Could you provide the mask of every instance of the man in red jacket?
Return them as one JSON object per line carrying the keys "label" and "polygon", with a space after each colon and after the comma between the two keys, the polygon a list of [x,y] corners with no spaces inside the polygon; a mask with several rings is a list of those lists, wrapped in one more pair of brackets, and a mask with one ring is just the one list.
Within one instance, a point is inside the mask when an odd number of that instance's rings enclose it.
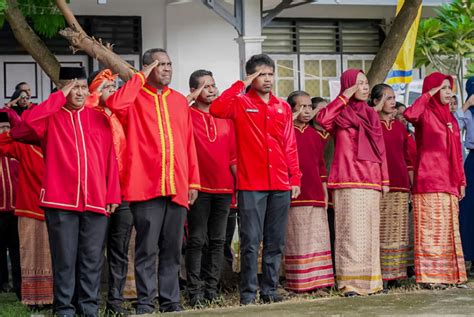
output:
{"label": "man in red jacket", "polygon": [[[275,65],[272,59],[265,54],[252,56],[246,64],[247,78],[243,81],[237,81],[210,105],[210,113],[216,117],[230,119],[234,122],[237,147],[237,184],[241,224],[241,270],[240,303],[246,305],[255,302],[257,286],[257,266],[259,247],[263,235],[262,279],[260,285],[260,298],[264,303],[281,301],[283,299],[276,294],[281,258],[283,252],[290,199],[299,196],[301,173],[299,167],[298,156],[291,108],[286,102],[277,98],[271,93],[274,82]],[[249,86],[248,94],[240,94]]]}
{"label": "man in red jacket", "polygon": [[[136,231],[135,264],[136,282],[138,298],[136,314],[152,313],[155,307],[153,302],[158,288],[160,308],[161,312],[181,311],[178,274],[180,267],[181,249],[187,210],[196,199],[200,183],[190,110],[186,98],[178,92],[168,87],[172,76],[172,62],[164,49],[151,49],[144,53],[143,60],[144,66],[151,66],[152,70],[148,77],[144,72],[137,73],[120,89],[106,100],[106,104],[117,116],[122,123],[127,141],[127,147],[124,154],[125,174],[123,194],[125,200],[129,201]],[[159,259],[157,279],[156,261],[158,254]]]}
{"label": "man in red jacket", "polygon": [[[60,78],[65,85],[40,105],[32,109],[25,122],[30,127],[41,142],[45,158],[45,173],[40,194],[40,204],[45,211],[45,215],[49,237],[52,259],[54,283],[54,295],[53,310],[56,315],[73,317],[76,313],[87,316],[98,316],[98,309],[101,263],[107,230],[107,219],[121,201],[117,163],[110,129],[107,119],[98,111],[84,106],[88,90],[84,68],[60,68]],[[76,292],[77,305],[73,305],[72,300]]]}

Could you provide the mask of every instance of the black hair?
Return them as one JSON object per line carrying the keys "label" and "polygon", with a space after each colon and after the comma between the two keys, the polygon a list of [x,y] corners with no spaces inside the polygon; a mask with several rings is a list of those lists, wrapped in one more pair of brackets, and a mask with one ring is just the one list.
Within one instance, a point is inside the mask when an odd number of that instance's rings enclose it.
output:
{"label": "black hair", "polygon": [[393,90],[393,88],[389,85],[382,83],[380,84],[378,84],[373,87],[370,95],[370,99],[368,102],[369,106],[374,107],[377,105],[374,102],[375,99],[379,100],[382,99],[384,90],[386,89],[390,89]]}
{"label": "black hair", "polygon": [[197,89],[199,86],[199,80],[201,77],[208,76],[213,77],[213,73],[210,71],[202,69],[200,69],[195,71],[190,75],[189,82],[189,87],[192,88]]}
{"label": "black hair", "polygon": [[255,73],[257,67],[263,65],[271,67],[275,70],[275,64],[274,62],[268,55],[264,54],[257,54],[259,55],[254,55],[246,62],[245,69],[247,74],[249,75]]}
{"label": "black hair", "polygon": [[159,48],[153,48],[148,50],[143,54],[142,59],[142,63],[145,65],[149,65],[153,63],[154,62],[153,55],[157,53],[163,53],[167,54],[167,52],[165,49]]}
{"label": "black hair", "polygon": [[322,102],[326,102],[327,104],[327,100],[325,98],[319,97],[313,97],[312,99],[311,97],[311,101],[313,105],[314,106],[315,106],[320,103]]}
{"label": "black hair", "polygon": [[403,107],[407,108],[407,106],[406,105],[402,103],[397,101],[395,107],[397,110],[401,107]]}
{"label": "black hair", "polygon": [[27,82],[22,82],[18,83],[15,87],[15,91],[18,90],[22,90],[19,88],[23,85],[28,84]]}
{"label": "black hair", "polygon": [[296,100],[295,102],[296,97],[305,96],[311,97],[310,96],[307,92],[303,91],[292,91],[294,92],[290,93],[287,99],[288,104],[290,105],[292,109],[296,106]]}
{"label": "black hair", "polygon": [[93,81],[97,75],[101,72],[101,70],[97,70],[97,71],[92,72],[88,78],[87,81],[88,86],[90,86]]}

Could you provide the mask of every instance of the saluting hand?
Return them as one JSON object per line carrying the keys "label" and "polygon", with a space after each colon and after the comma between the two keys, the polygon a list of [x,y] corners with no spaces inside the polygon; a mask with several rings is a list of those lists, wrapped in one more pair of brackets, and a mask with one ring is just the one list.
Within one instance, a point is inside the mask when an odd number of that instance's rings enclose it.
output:
{"label": "saluting hand", "polygon": [[246,88],[250,86],[253,81],[254,80],[261,74],[261,70],[252,74],[248,74],[246,78],[243,80],[243,84],[244,82]]}
{"label": "saluting hand", "polygon": [[17,103],[21,97],[19,97],[9,102],[4,105],[5,108],[9,109],[13,106],[16,106]]}
{"label": "saluting hand", "polygon": [[347,88],[343,93],[344,96],[349,99],[359,90],[360,84],[361,83],[357,83],[351,87]]}
{"label": "saluting hand", "polygon": [[71,91],[73,88],[77,83],[77,79],[73,79],[68,82],[62,87],[61,88],[62,93],[63,91],[64,96],[68,96]]}
{"label": "saluting hand", "polygon": [[429,91],[429,93],[432,97],[433,96],[438,92],[440,91],[443,86],[443,84],[440,85],[440,86],[433,88]]}
{"label": "saluting hand", "polygon": [[207,80],[203,82],[198,88],[193,90],[186,98],[187,98],[188,104],[190,104],[197,99],[197,98],[201,93],[205,86],[208,85],[208,80]]}
{"label": "saluting hand", "polygon": [[147,65],[141,70],[145,77],[146,79],[150,75],[154,68],[158,66],[159,62],[158,60],[154,60],[150,65]]}

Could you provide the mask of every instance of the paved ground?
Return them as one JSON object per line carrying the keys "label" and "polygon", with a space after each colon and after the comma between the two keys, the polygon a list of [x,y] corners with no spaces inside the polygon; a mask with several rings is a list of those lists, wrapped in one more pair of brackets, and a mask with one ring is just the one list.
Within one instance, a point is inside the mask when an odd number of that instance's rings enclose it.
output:
{"label": "paved ground", "polygon": [[213,317],[217,316],[224,317],[277,317],[310,316],[409,316],[474,316],[474,289],[450,289],[445,291],[421,291],[406,293],[350,298],[337,297],[301,302],[291,302],[268,305],[259,305],[235,308],[192,311],[179,314],[172,314],[172,316],[190,316]]}

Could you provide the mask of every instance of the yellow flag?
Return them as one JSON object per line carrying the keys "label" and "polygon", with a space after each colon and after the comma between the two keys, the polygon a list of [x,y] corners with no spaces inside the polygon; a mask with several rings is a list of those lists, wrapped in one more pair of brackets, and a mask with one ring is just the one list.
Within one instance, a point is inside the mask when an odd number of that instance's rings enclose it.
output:
{"label": "yellow flag", "polygon": [[[412,82],[413,72],[414,54],[416,42],[417,33],[421,14],[421,6],[420,6],[417,17],[415,19],[411,27],[399,52],[391,71],[389,73],[386,80],[388,84],[397,84],[408,83]],[[398,0],[397,11],[397,15],[404,3],[404,0]]]}

